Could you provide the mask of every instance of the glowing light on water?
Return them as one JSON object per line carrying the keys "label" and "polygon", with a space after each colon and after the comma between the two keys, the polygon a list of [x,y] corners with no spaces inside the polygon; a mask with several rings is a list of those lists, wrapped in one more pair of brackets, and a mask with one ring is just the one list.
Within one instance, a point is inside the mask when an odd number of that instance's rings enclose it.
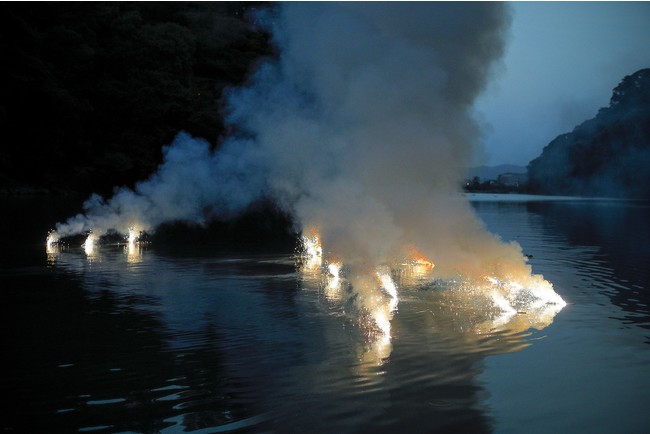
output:
{"label": "glowing light on water", "polygon": [[129,226],[129,232],[127,240],[128,242],[129,247],[134,246],[137,240],[137,237],[135,227],[131,226],[130,228]]}
{"label": "glowing light on water", "polygon": [[394,282],[390,274],[390,270],[386,271],[378,271],[377,276],[381,283],[383,288],[388,294],[391,298],[389,304],[389,311],[392,312],[397,309],[398,301],[398,296],[397,287]]}
{"label": "glowing light on water", "polygon": [[539,279],[539,280],[535,282],[531,282],[531,284],[528,288],[532,295],[542,302],[544,304],[553,304],[558,306],[561,308],[566,306],[566,302],[562,299],[560,295],[555,292],[551,283],[543,279]]}
{"label": "glowing light on water", "polygon": [[430,273],[434,268],[434,263],[415,246],[411,244],[406,247],[408,254],[408,260],[402,265],[406,274],[415,277],[423,277]]}
{"label": "glowing light on water", "polygon": [[[301,257],[302,271],[308,278],[321,283],[319,287],[327,299],[338,302],[351,302],[355,306],[351,309],[364,337],[365,358],[375,361],[377,366],[382,364],[392,351],[392,329],[400,297],[400,288],[408,289],[412,287],[443,289],[432,293],[435,300],[437,316],[446,327],[454,323],[468,339],[483,337],[497,332],[520,333],[532,329],[540,330],[551,324],[555,316],[567,303],[554,290],[552,284],[539,275],[522,274],[520,269],[514,268],[511,275],[503,265],[497,272],[474,277],[461,275],[454,279],[436,277],[434,262],[413,247],[405,247],[406,254],[403,259],[370,267],[361,261],[356,265],[346,264],[345,279],[342,275],[342,264],[338,259],[326,258],[319,234],[314,230],[302,236]],[[342,281],[346,282],[346,291],[342,290]]]}
{"label": "glowing light on water", "polygon": [[322,266],[322,257],[323,253],[321,244],[320,239],[317,235],[308,236],[302,235],[303,254],[303,258],[304,264],[309,270],[314,270]]}
{"label": "glowing light on water", "polygon": [[55,255],[59,252],[59,239],[57,233],[54,231],[49,231],[46,241],[46,252],[50,260],[55,259]]}
{"label": "glowing light on water", "polygon": [[506,312],[511,311],[525,311],[540,308],[549,305],[554,305],[560,309],[566,306],[566,302],[554,290],[552,284],[539,275],[533,275],[521,281],[515,280],[501,280],[491,276],[484,276],[491,287],[492,300],[494,304]]}
{"label": "glowing light on water", "polygon": [[392,264],[391,268],[397,275],[399,281],[403,284],[413,284],[417,282],[428,278],[431,274],[435,267],[434,263],[423,254],[418,251],[415,247],[409,245],[406,249],[409,253],[406,259],[399,263]]}
{"label": "glowing light on water", "polygon": [[393,299],[398,299],[397,288],[390,275],[386,272],[377,271],[377,275],[384,289]]}
{"label": "glowing light on water", "polygon": [[[391,319],[397,308],[398,300],[397,286],[391,276],[391,269],[387,266],[380,266],[375,271],[373,276],[357,270],[354,274],[359,279],[350,286],[359,312],[366,312],[360,315],[364,318],[360,323],[371,342],[380,342],[384,352],[390,347]],[[319,273],[325,283],[323,286],[325,295],[328,299],[340,301],[342,297],[341,286],[342,279],[341,275],[342,263],[337,260],[331,260],[323,267],[323,249],[320,238],[316,232],[312,231],[308,234],[301,237],[302,245],[300,250],[303,267],[302,271],[308,275]],[[388,298],[381,293],[381,288],[390,297]],[[379,282],[380,289],[376,283]]]}
{"label": "glowing light on water", "polygon": [[333,279],[339,279],[339,275],[341,266],[341,263],[337,262],[330,262],[327,267],[329,272]]}
{"label": "glowing light on water", "polygon": [[46,249],[53,249],[58,242],[59,240],[57,235],[55,231],[50,231],[48,234],[46,241]]}
{"label": "glowing light on water", "polygon": [[328,275],[327,289],[329,290],[328,295],[331,296],[334,294],[332,291],[339,291],[341,283],[340,272],[342,264],[339,262],[330,262],[327,267],[328,272],[329,276]]}
{"label": "glowing light on water", "polygon": [[382,335],[379,340],[389,344],[391,337],[391,320],[394,313],[397,309],[398,301],[398,295],[397,288],[390,274],[390,269],[386,269],[382,267],[376,272],[376,276],[380,282],[383,289],[391,297],[387,306],[385,303],[379,303],[373,310],[371,314],[377,326],[381,331]]}
{"label": "glowing light on water", "polygon": [[516,314],[517,311],[515,310],[505,297],[495,290],[491,290],[491,299],[496,306],[505,313],[510,314]]}
{"label": "glowing light on water", "polygon": [[517,332],[522,332],[532,328],[540,330],[551,324],[554,318],[567,303],[553,289],[552,284],[539,275],[532,275],[519,279],[498,277],[486,275],[478,281],[471,281],[452,283],[444,293],[445,303],[453,307],[451,314],[464,318],[467,323],[474,324],[465,331],[480,335],[489,334],[499,330],[507,330]]}
{"label": "glowing light on water", "polygon": [[94,254],[95,245],[96,241],[96,236],[91,232],[90,231],[85,241],[82,245],[86,254],[86,255],[90,256],[90,255]]}
{"label": "glowing light on water", "polygon": [[126,252],[127,254],[127,261],[130,263],[139,262],[141,259],[141,252],[139,244],[138,236],[138,232],[134,226],[129,227],[129,232],[127,238]]}
{"label": "glowing light on water", "polygon": [[407,264],[409,268],[410,273],[416,276],[422,277],[432,271],[434,267],[434,263],[426,259],[420,258],[422,259],[415,259],[411,261]]}
{"label": "glowing light on water", "polygon": [[46,251],[48,262],[52,263],[56,260],[57,256],[60,251],[59,239],[57,233],[53,230],[48,233],[46,241]]}
{"label": "glowing light on water", "polygon": [[381,331],[380,340],[390,342],[391,336],[391,326],[389,314],[385,309],[382,309],[382,306],[378,306],[371,314],[376,325],[379,329]]}

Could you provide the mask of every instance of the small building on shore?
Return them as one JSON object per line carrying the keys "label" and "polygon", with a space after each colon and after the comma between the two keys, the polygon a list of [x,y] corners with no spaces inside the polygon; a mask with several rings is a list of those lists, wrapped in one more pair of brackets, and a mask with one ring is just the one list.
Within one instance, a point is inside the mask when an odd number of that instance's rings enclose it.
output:
{"label": "small building on shore", "polygon": [[507,187],[516,188],[520,188],[524,186],[528,182],[528,178],[526,173],[504,173],[497,176],[497,184]]}

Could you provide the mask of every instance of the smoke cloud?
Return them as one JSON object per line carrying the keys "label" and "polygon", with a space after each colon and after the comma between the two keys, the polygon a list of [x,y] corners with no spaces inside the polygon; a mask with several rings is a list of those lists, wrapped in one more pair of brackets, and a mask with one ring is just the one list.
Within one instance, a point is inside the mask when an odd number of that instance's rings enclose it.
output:
{"label": "smoke cloud", "polygon": [[510,19],[506,5],[498,3],[435,3],[282,3],[279,8],[259,14],[259,21],[270,29],[280,57],[261,65],[246,87],[231,90],[227,96],[227,120],[240,134],[225,140],[215,153],[206,142],[182,133],[164,151],[164,161],[157,173],[131,190],[121,188],[107,202],[94,195],[84,206],[84,212],[57,226],[59,237],[91,230],[101,234],[112,228],[123,233],[130,225],[149,232],[164,221],[183,220],[201,223],[216,215],[232,216],[263,196],[273,198],[280,207],[292,215],[300,232],[318,231],[325,253],[350,266],[369,269],[407,257],[414,248],[435,262],[438,275],[530,275],[518,244],[505,244],[485,229],[459,191],[464,172],[479,146],[480,131],[470,112],[473,102],[486,85],[493,66],[504,52],[504,34]]}

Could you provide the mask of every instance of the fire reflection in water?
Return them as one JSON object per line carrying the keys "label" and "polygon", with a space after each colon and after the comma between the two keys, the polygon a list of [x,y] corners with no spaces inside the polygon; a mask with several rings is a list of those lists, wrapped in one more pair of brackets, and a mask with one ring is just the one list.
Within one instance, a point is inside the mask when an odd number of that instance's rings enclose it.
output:
{"label": "fire reflection in water", "polygon": [[60,252],[61,248],[57,234],[53,231],[49,231],[46,241],[46,248],[47,260],[49,264],[53,264],[56,260],[58,255]]}
{"label": "fire reflection in water", "polygon": [[336,261],[332,261],[327,265],[327,269],[326,282],[324,286],[325,292],[325,296],[329,299],[333,301],[340,301],[342,297],[341,286],[341,263]]}
{"label": "fire reflection in water", "polygon": [[391,321],[398,308],[398,288],[392,276],[393,270],[388,266],[379,266],[371,271],[351,269],[335,258],[324,258],[319,236],[313,232],[302,237],[302,245],[300,249],[299,268],[306,282],[317,282],[327,300],[336,303],[341,303],[346,306],[346,314],[358,328],[364,339],[359,351],[360,366],[380,366],[390,355],[392,350],[391,337]]}
{"label": "fire reflection in water", "polygon": [[432,314],[422,327],[433,327],[443,334],[450,333],[458,338],[482,345],[487,337],[502,334],[519,334],[531,329],[541,330],[551,324],[555,316],[567,304],[554,290],[550,283],[538,275],[517,278],[505,276],[498,277],[487,275],[477,278],[439,279],[435,277],[433,262],[413,249],[410,257],[402,261],[378,266],[370,270],[358,270],[345,265],[340,260],[324,257],[320,239],[313,231],[309,236],[302,236],[300,271],[313,282],[321,281],[319,285],[326,299],[342,305],[346,317],[357,326],[363,339],[358,348],[359,374],[367,376],[390,357],[392,350],[392,322],[397,312],[400,298],[399,291],[415,294],[414,300],[428,299],[430,303],[424,311]]}
{"label": "fire reflection in water", "polygon": [[[141,234],[133,225],[128,229],[128,234],[124,238],[124,242],[118,242],[116,247],[123,247],[127,262],[131,264],[141,262],[143,258],[143,245],[146,244],[139,239]],[[46,241],[46,252],[48,256],[48,262],[52,264],[57,261],[59,255],[71,240],[64,242],[55,231],[49,231]],[[101,259],[99,253],[100,238],[92,231],[88,231],[87,235],[81,246],[89,263]]]}
{"label": "fire reflection in water", "polygon": [[90,231],[82,246],[88,258],[92,258],[95,254],[95,245],[97,240],[95,235]]}
{"label": "fire reflection in water", "polygon": [[[352,266],[329,254],[325,254],[318,234],[312,232],[302,238],[302,245],[297,260],[305,288],[317,288],[331,304],[336,306],[361,337],[358,350],[359,368],[377,374],[376,367],[381,366],[392,354],[393,324],[400,303],[407,296],[409,310],[416,304],[425,303],[420,309],[428,314],[423,326],[444,334],[450,333],[472,342],[483,342],[486,336],[524,332],[531,329],[541,330],[549,325],[566,304],[554,290],[551,284],[538,275],[513,278],[504,273],[473,278],[443,279],[436,278],[434,264],[427,258],[417,254],[392,263],[373,266]],[[123,246],[127,263],[141,262],[143,245],[135,227],[130,227]],[[101,260],[98,250],[99,239],[90,231],[82,246],[87,262]],[[50,232],[46,241],[46,252],[51,263],[60,259],[62,243],[56,233]]]}
{"label": "fire reflection in water", "polygon": [[138,239],[136,228],[133,226],[129,228],[129,233],[127,237],[127,243],[125,247],[125,252],[127,256],[127,262],[132,263],[139,263],[142,259],[142,248],[141,244]]}
{"label": "fire reflection in water", "polygon": [[311,234],[302,236],[302,249],[300,257],[302,261],[301,269],[305,272],[310,272],[312,273],[321,271],[323,260],[322,249],[320,239],[317,235]]}

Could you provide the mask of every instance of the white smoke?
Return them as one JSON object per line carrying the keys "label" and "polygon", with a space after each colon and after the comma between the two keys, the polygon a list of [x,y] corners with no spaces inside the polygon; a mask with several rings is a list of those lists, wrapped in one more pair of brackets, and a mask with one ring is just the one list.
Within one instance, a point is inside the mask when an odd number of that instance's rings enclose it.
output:
{"label": "white smoke", "polygon": [[59,236],[63,237],[89,231],[102,235],[111,229],[126,234],[129,228],[134,226],[143,231],[153,231],[160,223],[172,221],[188,221],[202,224],[216,214],[226,216],[236,213],[261,196],[264,190],[264,181],[255,150],[256,144],[242,141],[226,141],[217,153],[213,153],[208,142],[194,138],[185,133],[180,133],[171,145],[163,148],[164,159],[157,172],[147,180],[137,184],[133,190],[125,188],[117,189],[113,197],[106,201],[96,194],[83,204],[85,212],[72,217],[62,224],[57,224],[56,231]]}
{"label": "white smoke", "polygon": [[406,256],[406,246],[414,246],[434,261],[440,274],[499,272],[502,267],[514,267],[524,274],[530,273],[517,245],[505,245],[486,231],[458,190],[462,177],[479,145],[480,131],[469,110],[490,77],[491,68],[504,52],[504,33],[510,21],[506,6],[499,3],[286,3],[259,17],[270,29],[280,57],[261,66],[246,87],[229,91],[227,121],[247,138],[230,137],[213,153],[206,142],[181,133],[164,152],[164,161],[157,173],[131,190],[121,188],[107,202],[95,195],[84,206],[84,212],[57,226],[59,237],[92,230],[100,234],[112,229],[125,233],[130,226],[150,231],[163,222],[181,220],[201,223],[214,216],[232,216],[260,197],[270,197],[293,216],[298,230],[317,229],[326,252],[353,266],[371,268]]}

